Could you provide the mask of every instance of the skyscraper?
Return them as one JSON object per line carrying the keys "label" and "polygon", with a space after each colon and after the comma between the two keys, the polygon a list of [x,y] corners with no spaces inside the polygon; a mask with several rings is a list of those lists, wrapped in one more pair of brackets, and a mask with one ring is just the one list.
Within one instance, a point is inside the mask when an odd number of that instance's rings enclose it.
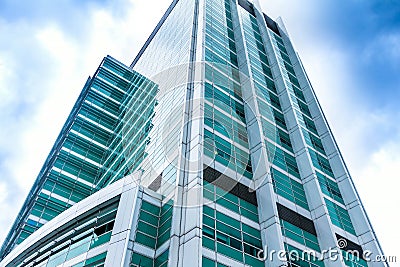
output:
{"label": "skyscraper", "polygon": [[129,68],[108,55],[101,63],[94,75],[88,79],[79,97],[1,249],[1,266],[282,266],[388,266],[385,262],[369,262],[382,252],[298,55],[294,50],[283,23],[275,21],[262,12],[258,3],[244,0],[175,0],[171,5]]}

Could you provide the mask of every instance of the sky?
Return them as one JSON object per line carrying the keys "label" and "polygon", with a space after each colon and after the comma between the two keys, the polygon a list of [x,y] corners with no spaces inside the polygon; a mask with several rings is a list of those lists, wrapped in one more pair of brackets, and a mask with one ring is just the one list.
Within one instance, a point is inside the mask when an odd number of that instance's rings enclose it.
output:
{"label": "sky", "polygon": [[[9,230],[88,76],[93,74],[103,57],[109,55],[129,65],[170,3],[170,0],[39,0],[35,1],[19,0],[0,0],[0,244],[4,239]],[[400,257],[398,242],[400,235],[397,222],[400,199],[400,107],[400,0],[302,0],[259,0],[265,11],[272,18],[282,17],[293,43],[303,62],[372,224],[386,255]]]}

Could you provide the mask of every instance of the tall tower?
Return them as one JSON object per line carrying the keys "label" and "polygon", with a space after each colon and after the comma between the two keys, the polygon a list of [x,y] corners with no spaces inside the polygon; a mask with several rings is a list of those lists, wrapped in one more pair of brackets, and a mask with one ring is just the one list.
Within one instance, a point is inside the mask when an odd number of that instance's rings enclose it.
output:
{"label": "tall tower", "polygon": [[383,254],[302,64],[294,49],[282,22],[273,20],[261,11],[259,3],[242,0],[175,0],[171,5],[129,68],[107,55],[93,76],[89,78],[1,249],[1,266],[245,266],[387,266],[386,262],[373,262],[376,256]]}

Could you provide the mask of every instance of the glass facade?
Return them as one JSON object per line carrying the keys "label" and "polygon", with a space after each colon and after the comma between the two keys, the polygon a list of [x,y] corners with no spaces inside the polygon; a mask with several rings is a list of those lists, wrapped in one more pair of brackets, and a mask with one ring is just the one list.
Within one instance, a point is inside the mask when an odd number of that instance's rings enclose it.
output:
{"label": "glass facade", "polygon": [[[224,172],[223,168],[228,168],[236,172],[238,176],[252,179],[252,169],[250,159],[244,110],[238,66],[234,33],[233,31],[231,1],[227,0],[219,1],[205,1],[205,15],[206,19],[205,28],[205,50],[204,55],[205,63],[205,84],[204,89],[205,93],[204,122],[204,154],[212,160],[210,164],[220,171]],[[215,167],[219,163],[221,167]]]}
{"label": "glass facade", "polygon": [[275,53],[278,59],[279,65],[285,84],[286,89],[290,96],[292,106],[295,112],[296,118],[301,129],[311,160],[313,166],[319,182],[320,188],[323,194],[331,198],[331,200],[325,198],[325,203],[327,207],[329,215],[333,224],[354,235],[356,234],[349,215],[347,211],[334,175],[319,134],[310,112],[308,105],[297,78],[291,61],[282,38],[269,29],[269,35],[272,42]]}
{"label": "glass facade", "polygon": [[264,264],[257,256],[262,247],[260,232],[260,230],[240,221],[240,217],[236,215],[236,218],[229,216],[224,213],[217,210],[218,206],[215,208],[205,205],[203,208],[203,236],[202,241],[204,247],[231,258],[238,262],[242,262],[251,266],[264,266]]}
{"label": "glass facade", "polygon": [[96,185],[96,189],[100,189],[115,181],[120,179],[133,172],[137,168],[147,155],[145,149],[150,141],[149,133],[152,128],[152,120],[154,116],[154,110],[157,103],[155,96],[158,90],[158,86],[143,76],[133,73],[130,75],[125,75],[124,88],[129,88],[129,91],[121,102],[120,113],[117,124],[114,127],[115,136],[109,140],[108,146],[108,151],[103,155],[101,171],[97,174]]}
{"label": "glass facade", "polygon": [[280,222],[282,229],[282,235],[293,240],[299,243],[300,244],[307,246],[307,247],[316,251],[320,252],[320,248],[317,239],[316,235],[315,235],[304,230],[292,224],[291,223],[281,219]]}
{"label": "glass facade", "polygon": [[145,201],[142,201],[141,209],[140,211],[135,241],[153,249],[157,249],[167,241],[169,240],[170,236],[171,225],[172,211],[172,203],[166,203],[161,207],[157,206]]}
{"label": "glass facade", "polygon": [[363,259],[356,255],[354,255],[344,250],[342,250],[342,254],[346,266],[355,267],[368,267],[368,266],[367,262]]}
{"label": "glass facade", "polygon": [[131,266],[168,266],[168,254],[169,252],[168,247],[164,247],[159,250],[162,245],[169,241],[171,234],[173,204],[171,200],[163,204],[161,202],[157,203],[150,203],[144,200],[143,199],[137,223],[137,228],[135,234],[135,242],[151,249],[153,254],[152,258],[135,251],[132,253]]}
{"label": "glass facade", "polygon": [[107,164],[104,159],[108,154],[112,144],[111,140],[118,138],[117,127],[120,114],[124,112],[123,100],[130,94],[139,91],[144,90],[143,83],[137,82],[145,80],[141,75],[126,67],[110,57],[106,57],[93,77],[89,79],[84,88],[50,154],[30,194],[20,215],[2,248],[2,252],[9,252],[15,245],[20,243],[44,224],[75,204],[88,196],[96,190],[96,181],[98,176]]}
{"label": "glass facade", "polygon": [[[89,78],[55,144],[1,250],[1,266],[82,266],[211,266],[215,267],[230,266],[368,266],[367,262],[352,250],[382,252],[370,225],[305,72],[282,23],[275,22],[260,10],[258,3],[244,0],[174,0],[129,68],[107,55],[93,77]],[[335,262],[320,258],[323,251],[331,248],[341,248],[341,257]],[[283,258],[269,260],[266,249],[272,247],[287,253]],[[339,247],[343,235],[351,246]],[[42,230],[52,234],[39,237]]]}
{"label": "glass facade", "polygon": [[287,261],[289,266],[293,266],[296,267],[300,266],[309,267],[323,267],[325,266],[323,262],[314,256],[310,254],[305,254],[299,249],[295,247],[285,243],[285,249],[287,253]]}
{"label": "glass facade", "polygon": [[[43,243],[36,247],[37,252],[34,258],[15,264],[14,266],[29,266],[52,267],[63,265],[70,266],[68,262],[72,259],[79,257],[83,260],[72,265],[76,267],[100,266],[105,260],[107,252],[104,248],[110,240],[111,234],[113,229],[118,206],[118,199],[113,203],[101,208],[87,212],[82,220],[78,220],[69,227],[59,230],[56,237],[57,242]],[[85,257],[88,252],[97,249],[96,256]]]}
{"label": "glass facade", "polygon": [[257,206],[235,195],[234,195],[215,185],[204,180],[204,185],[203,190],[204,198],[209,200],[229,210],[247,218],[257,223],[258,223],[258,213]]}
{"label": "glass facade", "polygon": [[184,108],[186,104],[188,81],[188,65],[190,61],[190,55],[195,6],[195,1],[174,1],[173,5],[173,11],[165,19],[162,25],[141,55],[136,59],[132,65],[134,69],[148,77],[158,85],[158,90],[156,96],[157,103],[152,121],[152,128],[149,134],[149,142],[144,152],[146,157],[140,167],[143,171],[142,183],[146,186],[151,186],[156,177],[160,177],[159,185],[156,187],[158,191],[165,195],[173,194],[179,168],[179,155],[182,141]]}
{"label": "glass facade", "polygon": [[242,7],[239,8],[242,21],[244,36],[247,48],[247,54],[249,61],[249,66],[253,82],[254,82],[257,102],[261,117],[262,130],[264,135],[264,141],[267,147],[267,154],[272,165],[270,170],[274,186],[274,191],[279,195],[308,210],[308,205],[303,186],[300,180],[300,176],[297,164],[283,114],[281,105],[276,88],[267,54],[258,23],[254,15],[250,13]]}

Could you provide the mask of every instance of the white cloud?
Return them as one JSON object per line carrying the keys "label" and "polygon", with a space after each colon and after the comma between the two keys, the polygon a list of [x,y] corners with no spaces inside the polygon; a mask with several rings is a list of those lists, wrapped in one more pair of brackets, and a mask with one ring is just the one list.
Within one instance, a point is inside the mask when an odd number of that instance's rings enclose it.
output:
{"label": "white cloud", "polygon": [[[14,214],[15,212],[15,208],[14,204],[7,201],[6,202],[8,195],[9,190],[8,186],[6,182],[0,182],[0,208],[2,215],[1,217],[0,215],[0,223],[1,229],[8,229],[10,226],[10,220],[9,216],[4,216],[7,215]],[[5,230],[0,230],[3,231]]]}
{"label": "white cloud", "polygon": [[[9,42],[0,44],[0,95],[2,99],[0,106],[1,113],[0,126],[2,130],[0,134],[0,170],[1,192],[9,192],[14,194],[1,194],[0,211],[8,216],[1,216],[0,225],[0,244],[4,239],[51,148],[88,76],[93,74],[103,57],[108,54],[129,65],[132,60],[155,26],[168,6],[168,1],[116,1],[106,7],[94,6],[86,16],[76,16],[83,19],[77,24],[89,31],[85,34],[77,35],[71,34],[71,28],[66,31],[58,21],[50,21],[44,25],[35,21],[20,21],[10,22],[0,19],[0,35]],[[120,6],[125,7],[120,12]]]}
{"label": "white cloud", "polygon": [[365,165],[363,169],[355,169],[354,173],[357,178],[356,185],[370,218],[375,231],[379,234],[378,237],[381,243],[386,256],[399,256],[398,245],[398,241],[400,238],[400,233],[398,230],[398,203],[400,203],[400,198],[398,190],[400,187],[399,172],[400,174],[400,156],[398,152],[400,149],[400,139],[395,142],[388,142],[376,152],[372,154],[370,158],[365,159]]}
{"label": "white cloud", "polygon": [[367,44],[365,49],[363,52],[364,60],[368,62],[384,61],[388,64],[394,64],[398,65],[398,62],[400,58],[400,32],[391,32],[389,33],[385,32],[377,37]]}
{"label": "white cloud", "polygon": [[3,182],[1,182],[0,185],[0,202],[2,202],[7,198],[8,192],[7,188],[7,184]]}
{"label": "white cloud", "polygon": [[13,74],[13,65],[12,67],[13,62],[11,60],[7,55],[3,53],[4,54],[0,54],[0,97],[2,100],[0,104],[1,105],[0,107],[5,105],[15,98],[15,93],[7,87],[9,81],[12,80]]}

